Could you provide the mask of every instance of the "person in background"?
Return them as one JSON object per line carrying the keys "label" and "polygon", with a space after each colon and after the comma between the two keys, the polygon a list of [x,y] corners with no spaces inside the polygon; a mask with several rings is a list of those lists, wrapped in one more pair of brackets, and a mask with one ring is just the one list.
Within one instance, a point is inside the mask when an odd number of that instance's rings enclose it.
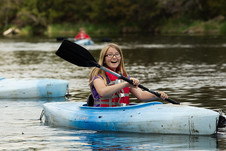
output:
{"label": "person in background", "polygon": [[80,28],[80,32],[75,36],[74,41],[86,39],[91,39],[91,38],[86,32],[83,28]]}
{"label": "person in background", "polygon": [[[154,100],[158,98],[153,94],[146,91],[141,90],[138,86],[140,83],[138,79],[130,77],[130,81],[131,79],[133,81],[133,85],[132,85],[117,78],[116,76],[102,70],[96,67],[94,67],[91,71],[89,78],[89,83],[91,91],[92,96],[94,100],[94,106],[97,107],[112,107],[129,105],[129,95],[130,91],[138,100],[145,101]],[[99,64],[111,70],[128,78],[128,75],[125,69],[124,65],[124,61],[123,54],[121,49],[118,45],[113,43],[109,43],[101,50],[99,60]],[[157,92],[161,94],[161,99],[165,99],[169,97],[163,92]]]}

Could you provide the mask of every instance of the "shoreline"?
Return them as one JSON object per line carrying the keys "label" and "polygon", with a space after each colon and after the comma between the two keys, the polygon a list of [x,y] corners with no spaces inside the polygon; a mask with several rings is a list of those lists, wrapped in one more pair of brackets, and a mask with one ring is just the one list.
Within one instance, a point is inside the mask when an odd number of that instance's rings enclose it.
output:
{"label": "shoreline", "polygon": [[[175,20],[168,21],[164,24],[154,28],[155,29],[148,29],[144,30],[140,29],[137,27],[131,27],[127,26],[121,27],[120,28],[112,25],[106,25],[108,24],[103,25],[87,24],[89,23],[77,24],[75,25],[70,23],[58,24],[54,24],[50,25],[46,28],[45,29],[34,28],[30,26],[27,26],[21,29],[18,29],[19,32],[16,34],[12,34],[8,36],[33,36],[35,35],[51,37],[63,37],[61,36],[70,37],[74,37],[78,32],[80,27],[83,27],[86,31],[88,33],[91,35],[96,36],[115,35],[117,36],[121,34],[144,34],[169,35],[226,35],[226,22],[224,22],[224,18],[220,17],[207,21],[201,21],[197,20],[186,24],[180,21],[179,22]],[[15,26],[11,26],[11,28],[17,28],[15,27]],[[3,30],[2,34],[2,36],[4,32]]]}

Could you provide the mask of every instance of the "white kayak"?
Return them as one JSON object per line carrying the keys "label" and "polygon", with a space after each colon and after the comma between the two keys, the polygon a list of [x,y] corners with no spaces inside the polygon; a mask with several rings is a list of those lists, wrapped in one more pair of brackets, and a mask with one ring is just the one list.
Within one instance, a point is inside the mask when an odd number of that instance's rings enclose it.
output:
{"label": "white kayak", "polygon": [[56,102],[54,103],[46,103],[43,105],[45,118],[45,122],[47,125],[65,127],[77,129],[87,129],[99,131],[129,132],[142,133],[172,134],[178,134],[201,135],[209,135],[213,134],[217,132],[217,128],[219,117],[219,113],[212,110],[201,108],[182,105],[164,104],[160,102],[152,102],[121,107],[92,107],[88,106],[83,102]]}
{"label": "white kayak", "polygon": [[67,92],[69,82],[65,80],[53,79],[8,79],[0,78],[0,98],[27,98],[46,97],[60,97],[65,96],[66,92]]}
{"label": "white kayak", "polygon": [[83,40],[79,40],[75,41],[76,44],[83,45],[93,45],[95,43],[90,39],[81,39]]}

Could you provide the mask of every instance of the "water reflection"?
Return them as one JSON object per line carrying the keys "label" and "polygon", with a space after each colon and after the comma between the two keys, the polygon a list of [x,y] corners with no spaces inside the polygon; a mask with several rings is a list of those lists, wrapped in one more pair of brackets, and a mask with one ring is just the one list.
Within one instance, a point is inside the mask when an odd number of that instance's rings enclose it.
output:
{"label": "water reflection", "polygon": [[84,143],[84,147],[89,147],[93,150],[167,150],[193,150],[215,150],[217,147],[216,139],[215,137],[207,136],[200,136],[178,135],[164,135],[142,134],[136,134],[130,133],[132,134],[122,133],[105,133],[89,131],[76,131],[74,135],[73,133],[72,135],[74,139],[73,141],[77,142],[78,141]]}
{"label": "water reflection", "polygon": [[[127,68],[131,76],[137,77],[145,84],[151,89],[156,90],[161,90],[165,91],[175,98],[179,98],[183,102],[190,101],[195,104],[200,103],[205,104],[205,107],[213,107],[215,103],[219,105],[226,101],[224,94],[226,93],[225,85],[226,85],[225,75],[226,69],[226,52],[222,49],[213,49],[209,50],[203,49],[182,49],[184,50],[178,49],[155,49],[133,50],[124,50],[126,59],[125,60]],[[221,106],[224,111],[226,106]]]}

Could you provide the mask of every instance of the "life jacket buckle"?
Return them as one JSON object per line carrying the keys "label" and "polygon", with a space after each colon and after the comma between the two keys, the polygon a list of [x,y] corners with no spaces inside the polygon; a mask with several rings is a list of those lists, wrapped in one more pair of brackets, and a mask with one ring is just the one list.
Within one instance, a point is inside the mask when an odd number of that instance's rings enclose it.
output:
{"label": "life jacket buckle", "polygon": [[122,82],[122,80],[118,79],[117,78],[114,82],[115,82],[115,84],[123,83]]}
{"label": "life jacket buckle", "polygon": [[121,106],[126,106],[128,104],[124,103],[120,103]]}
{"label": "life jacket buckle", "polygon": [[119,93],[119,98],[124,97],[125,97],[125,93]]}

